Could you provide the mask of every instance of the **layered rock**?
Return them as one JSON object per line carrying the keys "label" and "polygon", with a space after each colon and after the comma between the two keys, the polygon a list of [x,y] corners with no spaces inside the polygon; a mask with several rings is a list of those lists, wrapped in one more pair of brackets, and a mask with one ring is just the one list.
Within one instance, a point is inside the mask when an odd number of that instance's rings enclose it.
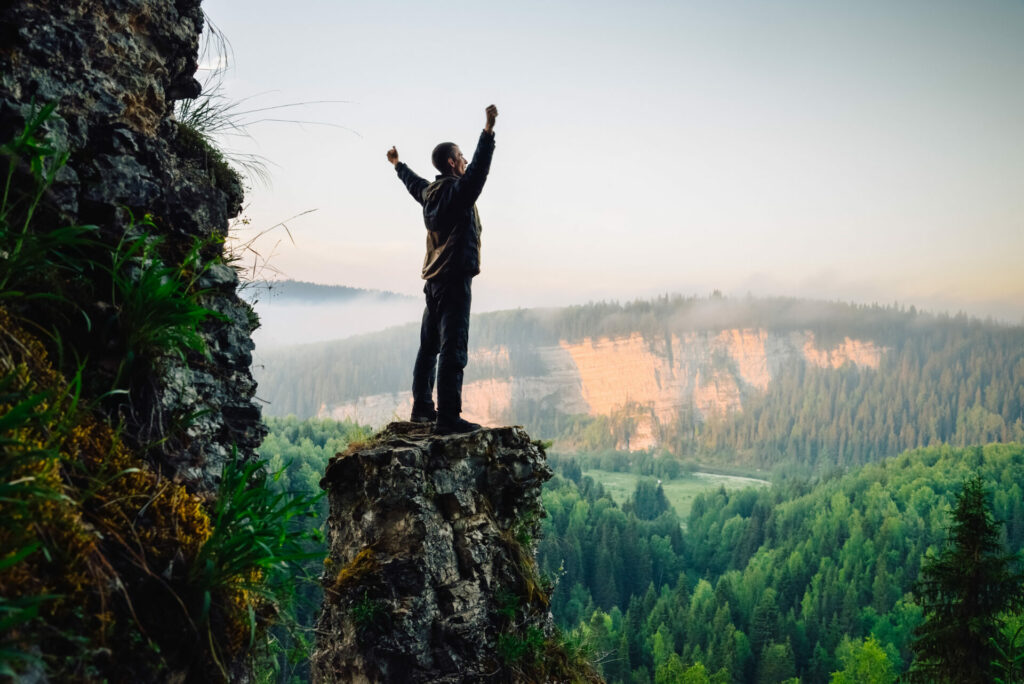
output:
{"label": "layered rock", "polygon": [[[328,554],[324,572],[325,600],[316,628],[318,639],[313,659],[314,680],[325,682],[441,682],[510,681],[537,671],[551,672],[550,652],[557,649],[547,607],[547,594],[532,558],[542,510],[540,485],[552,475],[543,451],[521,428],[507,427],[445,437],[430,436],[428,426],[394,422],[372,440],[332,459],[321,482],[329,497]],[[511,645],[533,643],[528,659]]]}

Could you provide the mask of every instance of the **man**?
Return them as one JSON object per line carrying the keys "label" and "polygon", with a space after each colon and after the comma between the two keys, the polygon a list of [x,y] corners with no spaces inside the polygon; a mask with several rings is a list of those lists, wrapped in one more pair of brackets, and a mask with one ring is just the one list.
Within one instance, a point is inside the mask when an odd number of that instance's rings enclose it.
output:
{"label": "man", "polygon": [[[486,108],[486,124],[480,136],[472,161],[469,165],[458,146],[453,143],[441,143],[434,148],[431,161],[440,173],[432,183],[422,178],[400,161],[395,146],[387,152],[387,157],[410,193],[422,206],[427,235],[426,254],[422,271],[426,304],[422,319],[420,345],[414,367],[412,391],[414,401],[411,418],[413,422],[435,422],[434,433],[442,435],[473,431],[481,426],[461,418],[461,394],[464,369],[466,365],[472,278],[480,272],[480,222],[475,202],[482,190],[488,174],[494,147],[493,129],[497,115],[497,108],[492,105]],[[438,399],[436,409],[432,397],[435,380],[435,367]]]}

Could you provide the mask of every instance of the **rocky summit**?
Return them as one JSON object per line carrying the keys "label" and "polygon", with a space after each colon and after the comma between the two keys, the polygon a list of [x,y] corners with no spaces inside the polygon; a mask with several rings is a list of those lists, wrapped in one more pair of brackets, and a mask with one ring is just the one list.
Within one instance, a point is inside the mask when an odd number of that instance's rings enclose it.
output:
{"label": "rocky summit", "polygon": [[533,553],[543,514],[540,486],[552,476],[542,446],[516,426],[442,437],[433,436],[426,425],[396,421],[366,443],[355,445],[330,460],[321,484],[329,496],[328,553],[324,571],[325,600],[317,625],[317,647],[312,660],[315,682],[409,682],[538,681],[555,632],[547,608],[549,587],[538,575]]}

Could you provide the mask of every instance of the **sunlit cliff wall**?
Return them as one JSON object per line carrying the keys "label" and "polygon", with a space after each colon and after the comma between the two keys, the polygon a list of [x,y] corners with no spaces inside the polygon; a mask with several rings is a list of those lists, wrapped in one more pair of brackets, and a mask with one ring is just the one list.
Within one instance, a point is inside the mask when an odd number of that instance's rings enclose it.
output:
{"label": "sunlit cliff wall", "polygon": [[[629,407],[645,409],[627,448],[644,449],[656,445],[656,427],[651,421],[666,425],[676,419],[682,409],[691,407],[704,418],[743,410],[744,398],[763,390],[795,361],[823,368],[838,368],[848,363],[861,368],[877,368],[885,350],[873,342],[847,338],[830,348],[818,344],[811,331],[778,333],[759,329],[731,329],[718,332],[689,333],[650,340],[637,333],[625,337],[590,339],[536,349],[545,372],[523,377],[496,376],[467,383],[463,392],[464,416],[489,425],[507,421],[517,401],[541,401],[567,414],[610,415]],[[367,395],[354,401],[322,406],[319,415],[377,425],[408,414],[413,401],[409,392]],[[469,364],[486,363],[508,357],[508,350],[500,347],[471,352]]]}

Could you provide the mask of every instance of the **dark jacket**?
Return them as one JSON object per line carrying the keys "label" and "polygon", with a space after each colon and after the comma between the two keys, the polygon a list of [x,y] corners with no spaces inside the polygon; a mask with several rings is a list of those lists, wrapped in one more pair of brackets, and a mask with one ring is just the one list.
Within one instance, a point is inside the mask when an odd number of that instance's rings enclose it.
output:
{"label": "dark jacket", "polygon": [[473,158],[462,177],[440,175],[431,183],[415,174],[408,166],[401,162],[395,165],[398,175],[410,193],[423,207],[424,222],[427,230],[426,253],[421,278],[428,280],[444,277],[461,275],[476,276],[480,271],[480,240],[481,226],[475,202],[482,190],[488,174],[494,147],[494,134],[482,131]]}

